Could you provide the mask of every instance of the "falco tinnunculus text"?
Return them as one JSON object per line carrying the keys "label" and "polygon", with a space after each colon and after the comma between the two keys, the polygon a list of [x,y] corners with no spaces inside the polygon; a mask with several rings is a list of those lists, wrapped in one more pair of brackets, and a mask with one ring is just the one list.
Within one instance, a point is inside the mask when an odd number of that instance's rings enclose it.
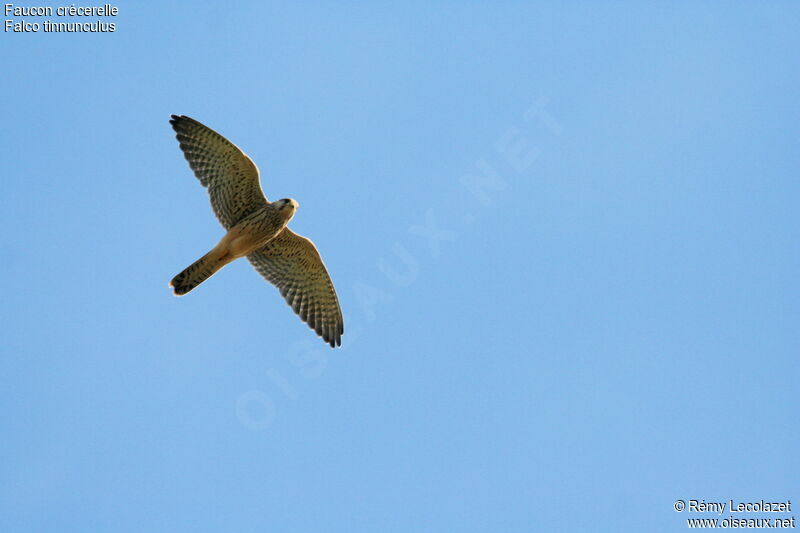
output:
{"label": "falco tinnunculus text", "polygon": [[236,146],[214,131],[189,117],[172,115],[170,122],[187,161],[202,185],[208,189],[213,210],[227,233],[212,250],[172,279],[170,283],[176,295],[186,294],[227,264],[240,257],[246,256],[258,272],[277,288],[296,314],[332,347],[340,346],[343,332],[343,319],[334,286],[317,250],[311,241],[291,231],[287,226],[299,205],[294,199],[285,199],[269,202],[261,190],[258,169],[251,159]]}

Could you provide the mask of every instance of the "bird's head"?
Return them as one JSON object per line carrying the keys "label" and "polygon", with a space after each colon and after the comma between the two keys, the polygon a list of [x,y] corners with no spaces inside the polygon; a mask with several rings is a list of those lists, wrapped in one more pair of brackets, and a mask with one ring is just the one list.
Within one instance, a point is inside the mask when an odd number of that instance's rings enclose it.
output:
{"label": "bird's head", "polygon": [[285,216],[287,220],[292,218],[296,211],[299,206],[299,203],[293,199],[281,199],[272,203],[278,210],[281,215]]}

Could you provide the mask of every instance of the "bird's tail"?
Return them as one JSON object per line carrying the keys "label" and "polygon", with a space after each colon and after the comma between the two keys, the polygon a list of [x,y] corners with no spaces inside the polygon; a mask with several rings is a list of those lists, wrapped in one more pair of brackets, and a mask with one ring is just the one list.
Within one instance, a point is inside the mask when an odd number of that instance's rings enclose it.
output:
{"label": "bird's tail", "polygon": [[173,287],[175,295],[183,295],[189,292],[214,274],[228,262],[216,256],[213,250],[196,261],[173,278],[170,282],[170,286]]}

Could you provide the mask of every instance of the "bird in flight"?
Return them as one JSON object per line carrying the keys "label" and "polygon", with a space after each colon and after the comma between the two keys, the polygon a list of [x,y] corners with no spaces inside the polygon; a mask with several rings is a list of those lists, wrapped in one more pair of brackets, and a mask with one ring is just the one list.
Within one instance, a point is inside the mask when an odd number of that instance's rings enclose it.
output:
{"label": "bird in flight", "polygon": [[212,207],[217,217],[227,232],[213,249],[173,278],[170,283],[176,295],[186,294],[227,264],[241,257],[246,257],[260,274],[277,288],[296,314],[332,347],[340,346],[343,333],[343,318],[334,286],[318,252],[312,241],[291,231],[287,225],[300,205],[294,199],[285,199],[269,202],[263,193],[260,185],[258,168],[243,151],[215,131],[187,116],[172,115],[170,121],[181,149],[195,175],[208,190]]}

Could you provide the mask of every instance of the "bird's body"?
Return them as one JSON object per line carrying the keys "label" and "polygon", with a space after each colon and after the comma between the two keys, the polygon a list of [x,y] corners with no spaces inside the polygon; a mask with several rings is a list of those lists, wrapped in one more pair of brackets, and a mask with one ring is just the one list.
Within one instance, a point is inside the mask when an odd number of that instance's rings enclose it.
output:
{"label": "bird's body", "polygon": [[173,278],[170,283],[177,295],[185,294],[207,279],[222,267],[236,259],[246,256],[262,247],[275,238],[286,226],[296,210],[296,202],[282,200],[278,202],[269,203],[249,214],[231,228],[227,232],[215,247],[202,258]]}
{"label": "bird's body", "polygon": [[311,241],[292,232],[287,226],[300,204],[290,198],[269,203],[260,189],[258,171],[252,162],[241,150],[211,129],[188,117],[172,115],[171,123],[186,157],[200,182],[208,188],[214,210],[227,232],[214,248],[175,277],[170,283],[176,295],[186,294],[227,264],[241,257],[247,257],[259,273],[276,286],[294,311],[332,347],[340,345],[343,332],[343,320],[335,290],[319,254]]}

